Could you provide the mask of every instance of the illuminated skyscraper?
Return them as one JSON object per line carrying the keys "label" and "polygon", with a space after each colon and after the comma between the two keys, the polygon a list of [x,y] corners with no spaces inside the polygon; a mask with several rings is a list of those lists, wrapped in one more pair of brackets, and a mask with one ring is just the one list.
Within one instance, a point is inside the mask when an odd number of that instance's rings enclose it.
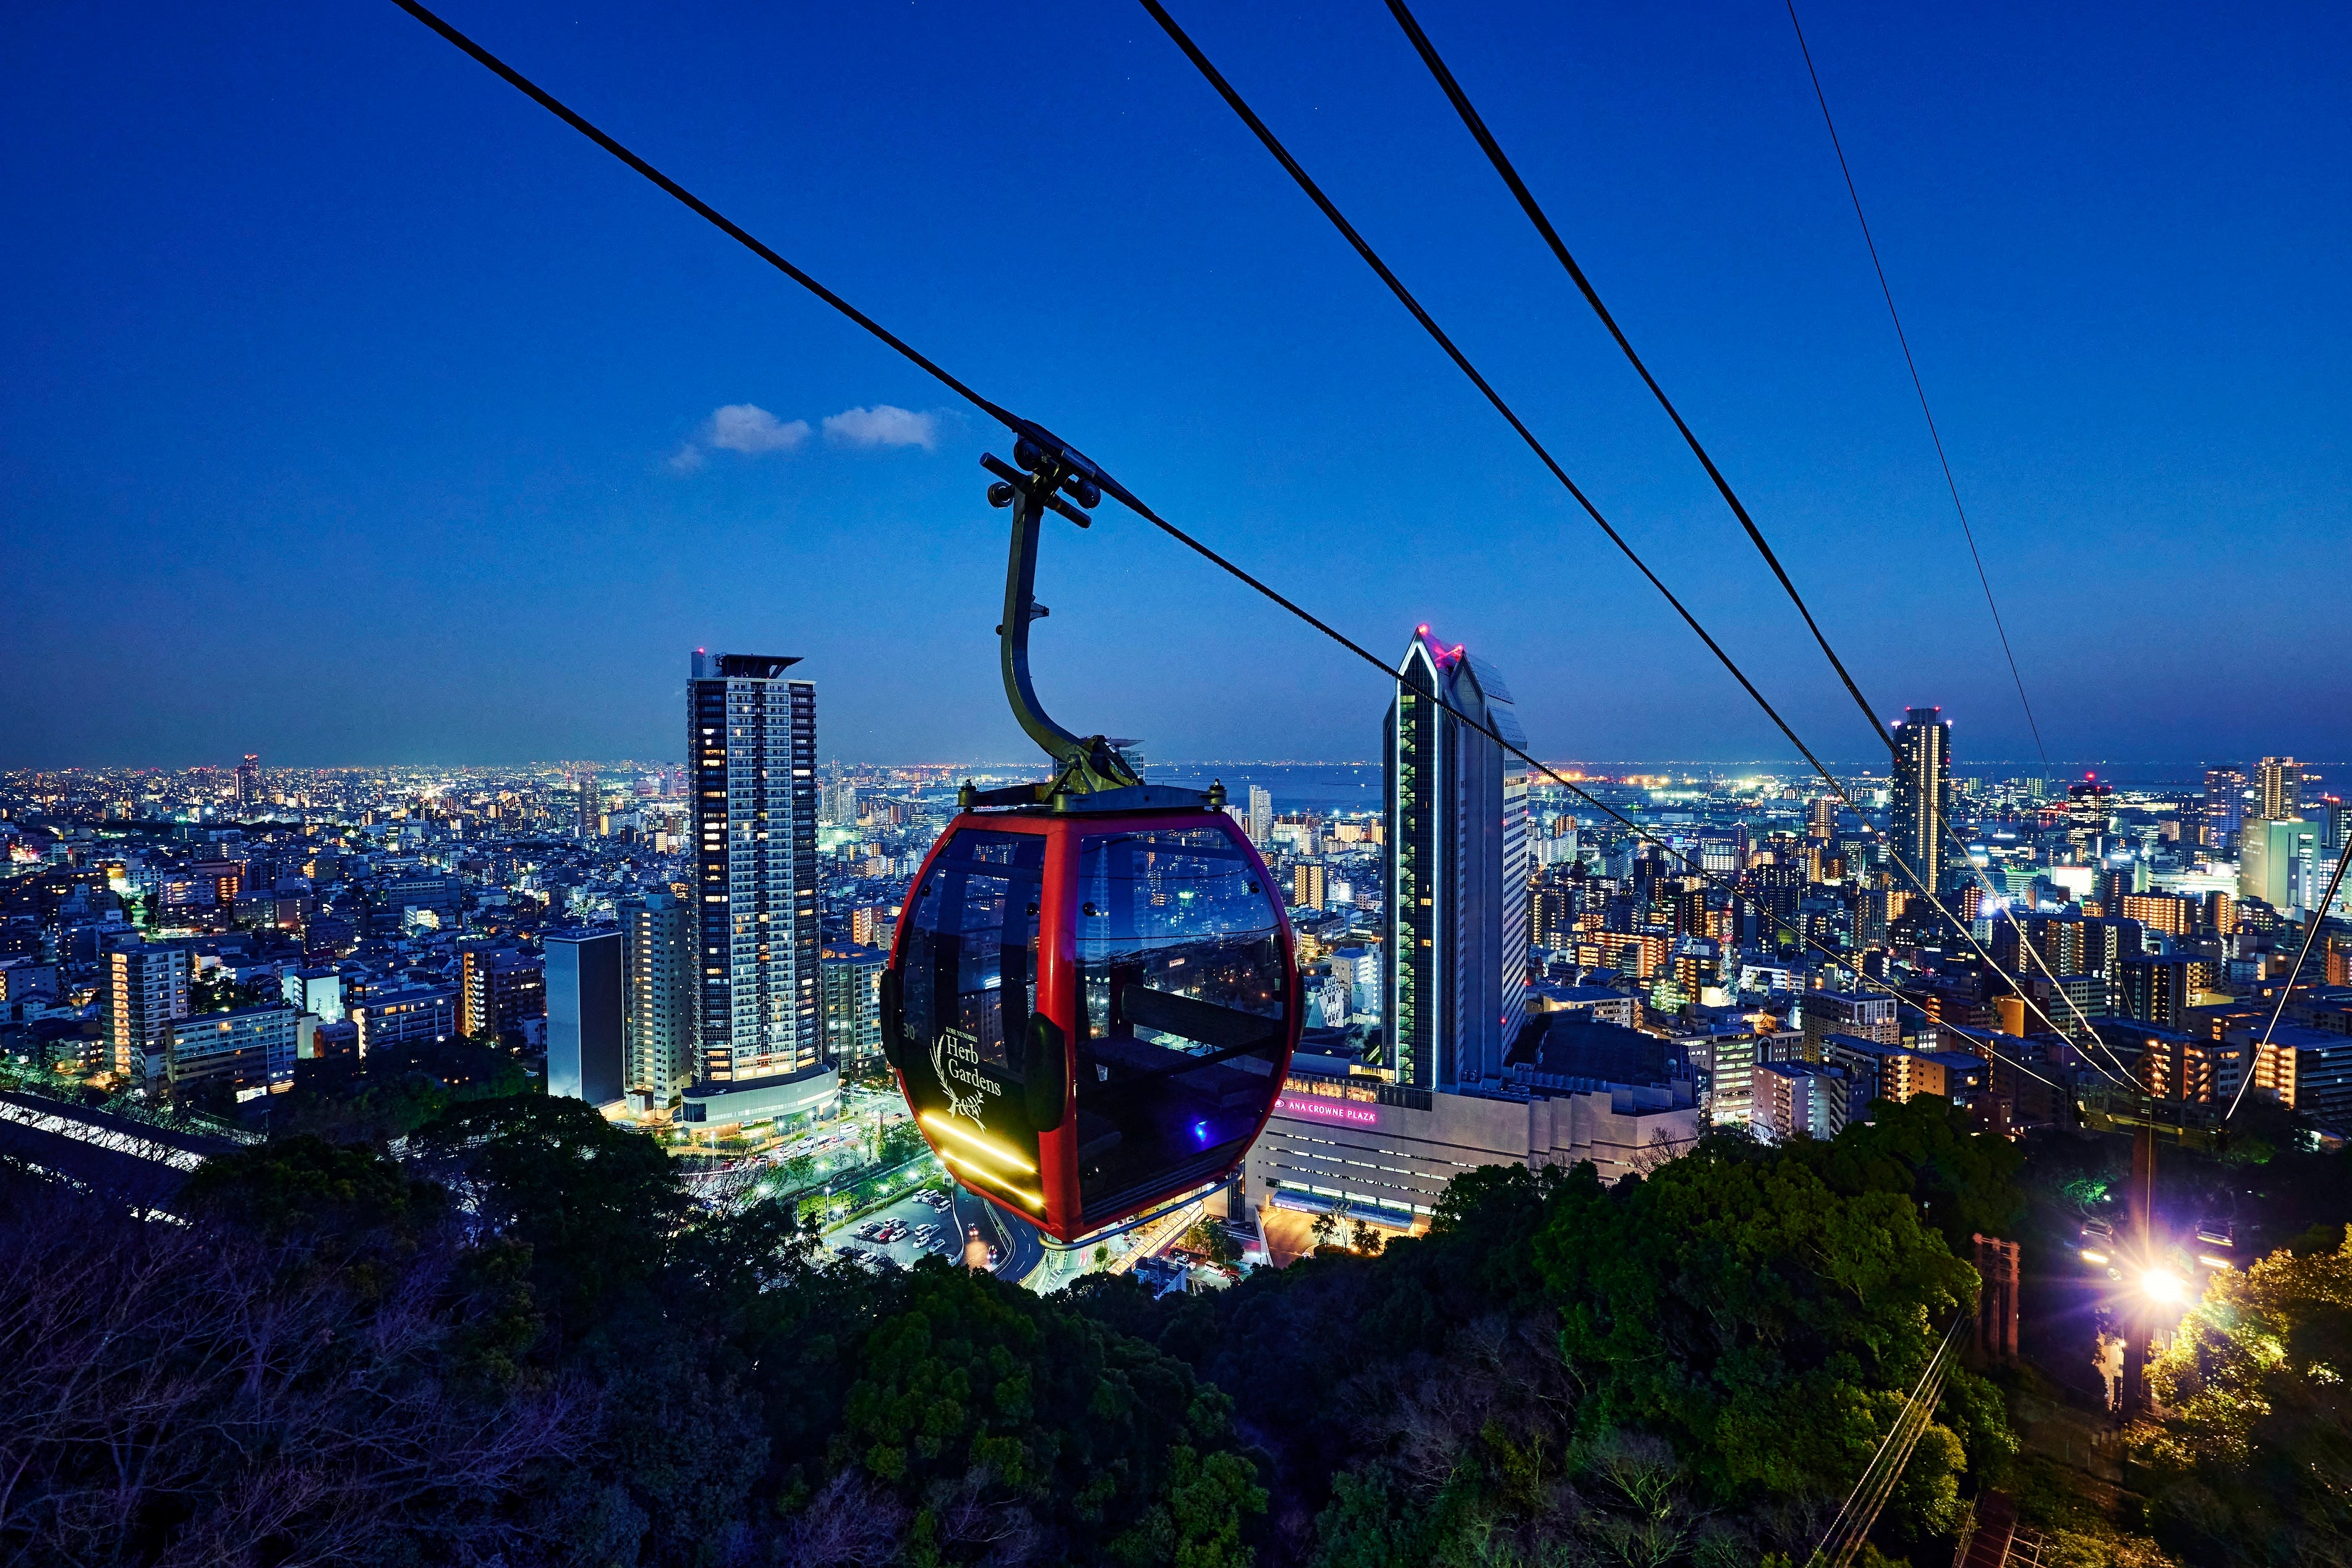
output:
{"label": "illuminated skyscraper", "polygon": [[1253,843],[1263,850],[1270,844],[1273,818],[1271,792],[1253,784],[1248,791],[1248,810],[1244,827]]}
{"label": "illuminated skyscraper", "polygon": [[1444,647],[1420,627],[1399,667],[1397,693],[1384,739],[1386,767],[1388,960],[1382,984],[1389,1064],[1401,1084],[1436,1090],[1497,1079],[1523,1016],[1528,942],[1527,784],[1511,766],[1496,737],[1524,750],[1526,742],[1508,691],[1496,668],[1456,646]]}
{"label": "illuminated skyscraper", "polygon": [[2204,845],[2226,852],[2234,846],[2242,824],[2246,776],[2237,769],[2212,769],[2206,771],[2203,801]]}
{"label": "illuminated skyscraper", "polygon": [[816,841],[815,696],[813,682],[780,679],[795,658],[695,652],[688,691],[699,982],[698,1021],[700,1080],[723,1088],[821,1068],[820,949]]}
{"label": "illuminated skyscraper", "polygon": [[1940,719],[1940,708],[1909,708],[1903,721],[1893,727],[1896,756],[1889,827],[1889,848],[1900,863],[1894,871],[1895,888],[1906,890],[1923,889],[1940,896],[1946,883],[1947,855],[1944,819],[1950,806],[1949,725]]}
{"label": "illuminated skyscraper", "polygon": [[2301,767],[2294,757],[2265,757],[2261,762],[2258,774],[2259,804],[2257,814],[2263,820],[2279,822],[2300,819]]}
{"label": "illuminated skyscraper", "polygon": [[246,753],[236,770],[236,802],[240,816],[248,816],[257,811],[262,803],[262,785],[257,754]]}

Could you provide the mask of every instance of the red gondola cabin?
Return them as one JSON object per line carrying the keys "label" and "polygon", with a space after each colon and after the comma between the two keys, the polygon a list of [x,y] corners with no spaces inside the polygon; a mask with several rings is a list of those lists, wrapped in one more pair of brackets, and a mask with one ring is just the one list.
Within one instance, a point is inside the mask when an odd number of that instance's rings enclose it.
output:
{"label": "red gondola cabin", "polygon": [[1063,814],[1043,807],[961,814],[938,842],[908,896],[883,983],[884,1045],[924,1137],[964,1185],[1066,1243],[1129,1218],[1232,1173],[1268,1119],[1298,1038],[1302,1011],[1291,930],[1264,862],[1227,813],[1203,808]]}

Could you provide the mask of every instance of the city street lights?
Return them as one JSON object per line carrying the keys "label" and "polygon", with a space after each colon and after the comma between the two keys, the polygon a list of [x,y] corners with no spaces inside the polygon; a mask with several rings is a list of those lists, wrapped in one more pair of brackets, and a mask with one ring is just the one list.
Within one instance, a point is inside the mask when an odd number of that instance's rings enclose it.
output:
{"label": "city street lights", "polygon": [[2185,1303],[2188,1294],[2188,1284],[2181,1279],[2166,1268],[2155,1268],[2143,1272],[2140,1280],[2140,1289],[2149,1301],[2160,1307],[2174,1307]]}

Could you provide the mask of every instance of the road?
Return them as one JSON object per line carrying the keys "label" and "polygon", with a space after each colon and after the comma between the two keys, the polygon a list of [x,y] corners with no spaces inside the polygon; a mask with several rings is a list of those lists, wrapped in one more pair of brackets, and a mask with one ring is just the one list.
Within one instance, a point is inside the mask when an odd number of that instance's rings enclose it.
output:
{"label": "road", "polygon": [[979,1224],[982,1237],[992,1241],[998,1248],[998,1261],[993,1270],[997,1277],[1016,1283],[1024,1282],[1044,1263],[1045,1250],[1040,1234],[1033,1226],[1007,1215],[995,1205],[956,1186],[950,1188],[955,1198],[960,1227]]}
{"label": "road", "polygon": [[[956,1261],[961,1258],[966,1226],[979,1225],[982,1237],[997,1247],[998,1261],[992,1272],[1012,1283],[1024,1282],[1044,1261],[1044,1247],[1035,1228],[1005,1215],[985,1202],[950,1184],[948,1190],[952,1204],[947,1208],[931,1208],[913,1194],[825,1235],[825,1245],[836,1252],[863,1252],[908,1268],[927,1253]],[[881,1243],[857,1234],[871,1226],[895,1219],[907,1226],[910,1234],[894,1242]],[[928,1246],[918,1243],[912,1233],[926,1224],[938,1225],[943,1235]]]}

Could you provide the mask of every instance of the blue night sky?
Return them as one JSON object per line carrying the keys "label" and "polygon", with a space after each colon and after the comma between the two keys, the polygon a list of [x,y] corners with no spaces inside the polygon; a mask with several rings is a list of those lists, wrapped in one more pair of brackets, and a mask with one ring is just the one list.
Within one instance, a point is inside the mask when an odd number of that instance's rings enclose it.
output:
{"label": "blue night sky", "polygon": [[[0,267],[1,765],[481,762],[679,753],[686,654],[694,646],[805,655],[827,755],[889,762],[1024,755],[994,683],[1003,536],[975,458],[1008,443],[936,385],[389,5],[88,5],[30,0],[0,19]],[[1386,655],[1424,619],[1507,672],[1539,755],[1748,760],[1788,748],[1328,226],[1139,9],[1117,4],[572,5],[450,0],[449,19],[998,400],[1060,430],[1173,518]],[[2352,755],[2352,664],[2345,656],[2352,134],[2343,107],[2352,12],[2339,5],[1875,5],[1814,0],[1805,22],[2053,757],[2143,760]],[[1421,16],[1633,338],[1730,475],[1881,710],[1941,703],[1963,763],[2032,751],[1780,0],[1696,6],[1425,5]],[[1713,490],[1477,153],[1378,0],[1276,8],[1185,0],[1171,7],[1587,488],[1821,751],[1859,761],[1873,742]],[[1159,757],[1371,758],[1386,695],[1376,675],[1109,506],[1090,534],[1055,526],[1041,575],[1040,686],[1066,723],[1144,737]]]}

